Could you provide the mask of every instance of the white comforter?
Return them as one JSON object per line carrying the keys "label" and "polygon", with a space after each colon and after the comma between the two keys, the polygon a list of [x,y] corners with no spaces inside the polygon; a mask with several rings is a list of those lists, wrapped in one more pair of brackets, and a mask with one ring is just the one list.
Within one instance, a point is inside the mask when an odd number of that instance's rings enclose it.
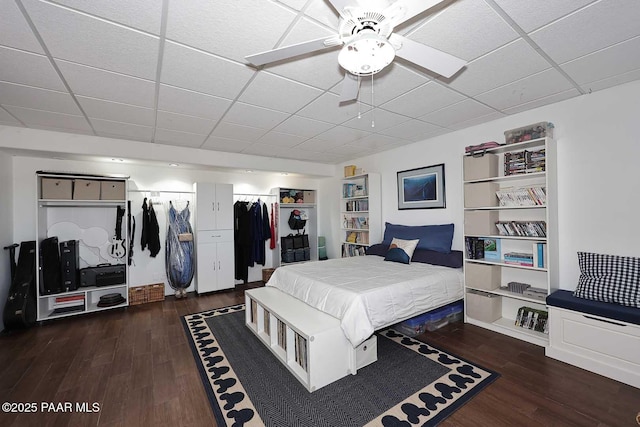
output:
{"label": "white comforter", "polygon": [[463,297],[463,270],[420,263],[402,264],[394,262],[389,262],[378,256],[362,256],[355,257],[289,265],[276,269],[267,285],[275,287],[320,310],[340,319],[343,331],[354,347],[366,340],[376,330],[393,324]]}

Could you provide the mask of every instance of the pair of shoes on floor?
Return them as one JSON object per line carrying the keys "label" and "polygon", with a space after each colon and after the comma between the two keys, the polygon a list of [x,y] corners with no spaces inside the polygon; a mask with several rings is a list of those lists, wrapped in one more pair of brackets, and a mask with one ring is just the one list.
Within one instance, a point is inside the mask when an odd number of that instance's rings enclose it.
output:
{"label": "pair of shoes on floor", "polygon": [[175,291],[175,297],[176,299],[185,298],[187,297],[187,293],[186,289],[179,289]]}

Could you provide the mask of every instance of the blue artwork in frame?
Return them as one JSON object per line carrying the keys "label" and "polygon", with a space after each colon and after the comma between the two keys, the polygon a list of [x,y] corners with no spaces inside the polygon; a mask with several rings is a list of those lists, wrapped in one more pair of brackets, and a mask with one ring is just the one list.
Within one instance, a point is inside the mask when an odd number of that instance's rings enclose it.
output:
{"label": "blue artwork in frame", "polygon": [[417,209],[446,208],[444,173],[444,164],[440,164],[403,171],[397,173],[398,197],[398,209]]}

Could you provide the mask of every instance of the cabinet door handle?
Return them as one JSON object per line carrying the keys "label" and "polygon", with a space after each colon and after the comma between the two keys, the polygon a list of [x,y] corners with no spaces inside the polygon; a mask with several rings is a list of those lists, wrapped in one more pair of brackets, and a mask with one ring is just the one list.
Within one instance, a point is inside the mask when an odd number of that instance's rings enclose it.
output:
{"label": "cabinet door handle", "polygon": [[601,319],[585,315],[582,316],[584,317],[593,320],[611,324],[619,326],[627,326],[627,325],[620,323],[608,320]]}
{"label": "cabinet door handle", "polygon": [[213,238],[219,238],[222,236],[220,235],[212,235]]}
{"label": "cabinet door handle", "polygon": [[212,210],[215,211],[216,210],[215,206],[215,202],[212,202]]}
{"label": "cabinet door handle", "polygon": [[218,261],[218,270],[222,269],[221,268],[221,263],[222,262]]}
{"label": "cabinet door handle", "polygon": [[220,204],[221,203],[217,202],[217,210],[220,211]]}

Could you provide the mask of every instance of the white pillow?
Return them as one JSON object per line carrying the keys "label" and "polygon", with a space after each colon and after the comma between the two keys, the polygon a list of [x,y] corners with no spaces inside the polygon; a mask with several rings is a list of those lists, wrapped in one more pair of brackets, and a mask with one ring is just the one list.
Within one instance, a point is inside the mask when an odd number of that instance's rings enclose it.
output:
{"label": "white pillow", "polygon": [[404,263],[409,264],[420,239],[412,240],[402,240],[394,237],[389,247],[389,251],[386,255],[385,260]]}

